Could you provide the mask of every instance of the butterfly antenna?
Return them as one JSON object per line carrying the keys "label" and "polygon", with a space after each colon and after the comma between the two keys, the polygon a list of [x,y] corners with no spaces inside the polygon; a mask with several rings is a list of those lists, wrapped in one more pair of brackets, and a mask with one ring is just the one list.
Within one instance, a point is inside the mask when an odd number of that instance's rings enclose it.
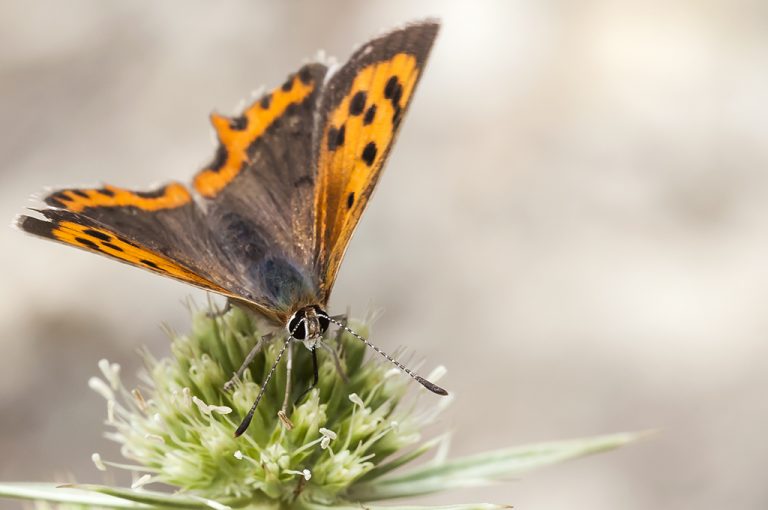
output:
{"label": "butterfly antenna", "polygon": [[449,395],[446,390],[422,377],[417,374],[390,356],[385,352],[357,333],[339,321],[329,316],[323,316],[331,322],[343,329],[365,344],[409,376],[418,382],[427,389],[436,394],[444,396]]}
{"label": "butterfly antenna", "polygon": [[303,319],[296,326],[289,336],[286,339],[284,343],[264,382],[261,387],[259,393],[249,411],[236,430],[233,437],[239,437],[246,431],[250,424],[254,415],[256,409],[265,392],[266,389],[286,349],[293,338],[293,334],[304,321]]}

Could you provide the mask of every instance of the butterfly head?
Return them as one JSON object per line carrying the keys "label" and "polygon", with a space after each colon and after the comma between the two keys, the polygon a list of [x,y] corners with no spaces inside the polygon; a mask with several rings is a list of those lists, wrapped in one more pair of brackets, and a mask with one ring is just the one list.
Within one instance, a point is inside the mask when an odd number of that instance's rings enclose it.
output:
{"label": "butterfly head", "polygon": [[294,338],[302,341],[310,348],[319,340],[328,328],[330,324],[329,317],[325,311],[317,305],[311,305],[300,309],[293,314],[286,325],[289,334]]}

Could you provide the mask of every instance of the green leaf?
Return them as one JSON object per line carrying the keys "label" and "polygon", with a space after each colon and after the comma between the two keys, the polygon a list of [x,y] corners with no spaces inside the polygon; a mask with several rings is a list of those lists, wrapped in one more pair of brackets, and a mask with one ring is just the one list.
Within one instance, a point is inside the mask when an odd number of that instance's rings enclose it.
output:
{"label": "green leaf", "polygon": [[136,509],[151,508],[147,505],[111,496],[78,489],[62,488],[55,484],[45,483],[23,483],[0,483],[0,496],[9,498],[45,501],[56,503],[67,503],[109,508],[125,508]]}
{"label": "green leaf", "polygon": [[[190,495],[171,494],[151,491],[111,487],[99,485],[59,485],[47,483],[0,483],[0,497],[74,504],[106,508],[152,509],[161,508],[206,509],[223,510],[232,506],[240,506],[245,502],[239,501],[216,502]],[[263,508],[272,508],[266,504]]]}
{"label": "green leaf", "polygon": [[302,502],[300,507],[306,510],[404,510],[495,510],[511,508],[511,506],[505,505],[483,504],[461,504],[441,506],[416,506],[412,505],[394,506],[375,506],[369,505],[351,504],[347,506],[328,506],[306,502]]}
{"label": "green leaf", "polygon": [[648,433],[621,433],[590,438],[536,444],[493,451],[461,458],[435,465],[427,465],[396,476],[379,479],[354,486],[350,492],[349,497],[354,500],[369,501],[426,494],[441,491],[447,487],[462,488],[482,486],[538,468],[591,454],[614,449],[643,437]]}
{"label": "green leaf", "polygon": [[412,451],[398,457],[392,460],[378,465],[359,479],[362,482],[378,478],[391,471],[416,459],[444,442],[448,434],[444,434],[424,443]]}
{"label": "green leaf", "polygon": [[[169,493],[116,487],[88,484],[75,484],[66,487],[71,487],[135,502],[147,506],[167,508],[204,509],[222,510],[236,506],[241,506],[244,502],[239,500],[223,501],[215,501],[187,494]],[[258,509],[258,505],[251,508]],[[272,508],[266,506],[263,508]]]}

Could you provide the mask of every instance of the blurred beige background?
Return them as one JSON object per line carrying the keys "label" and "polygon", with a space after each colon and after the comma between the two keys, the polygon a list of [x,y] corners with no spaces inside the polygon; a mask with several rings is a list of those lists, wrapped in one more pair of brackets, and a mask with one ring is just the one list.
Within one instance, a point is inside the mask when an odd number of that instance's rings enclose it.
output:
{"label": "blurred beige background", "polygon": [[[333,309],[363,312],[372,303],[385,309],[374,339],[385,349],[407,344],[434,365],[450,368],[444,383],[458,398],[444,421],[455,430],[454,454],[464,454],[503,445],[645,428],[662,428],[660,436],[631,448],[541,471],[500,487],[423,499],[427,502],[494,501],[527,509],[765,508],[768,503],[765,469],[768,458],[768,369],[768,3],[757,1],[639,1],[353,2],[1,0],[0,17],[0,217],[9,221],[27,205],[27,196],[48,186],[102,182],[139,187],[169,179],[188,179],[214,152],[206,115],[214,108],[229,114],[255,87],[275,85],[320,48],[344,60],[356,44],[386,28],[427,15],[439,16],[445,24],[386,174],[349,250],[334,294]],[[136,370],[140,344],[165,354],[168,344],[158,326],[164,322],[184,331],[187,295],[203,303],[204,293],[100,258],[2,229],[0,238],[0,479],[101,479],[88,458],[93,450],[116,459],[116,449],[101,436],[104,405],[85,385],[102,356],[122,364],[127,375]]]}

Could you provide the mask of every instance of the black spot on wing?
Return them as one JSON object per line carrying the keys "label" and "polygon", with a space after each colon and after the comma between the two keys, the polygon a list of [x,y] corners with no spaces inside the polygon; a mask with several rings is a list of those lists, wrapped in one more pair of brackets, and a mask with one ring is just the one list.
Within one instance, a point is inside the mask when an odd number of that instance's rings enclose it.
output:
{"label": "black spot on wing", "polygon": [[260,106],[264,109],[269,109],[271,102],[271,98],[272,98],[271,94],[267,94],[261,98],[260,102]]}
{"label": "black spot on wing", "polygon": [[113,244],[109,242],[102,242],[102,246],[106,247],[119,252],[123,252],[124,250],[119,246]]}
{"label": "black spot on wing", "polygon": [[158,265],[152,261],[144,259],[141,259],[139,262],[144,265],[155,269],[159,269]]}
{"label": "black spot on wing", "polygon": [[362,155],[362,159],[368,166],[372,166],[375,160],[377,153],[377,148],[374,142],[369,142],[363,150]]}
{"label": "black spot on wing", "polygon": [[293,83],[294,75],[290,75],[280,88],[285,92],[289,92],[293,87]]}
{"label": "black spot on wing", "polygon": [[353,97],[349,104],[349,111],[350,115],[355,116],[362,114],[365,108],[367,96],[365,91],[358,91]]}
{"label": "black spot on wing", "polygon": [[385,85],[384,94],[385,98],[390,99],[393,97],[395,89],[398,84],[398,78],[395,76],[391,76],[388,80]]}
{"label": "black spot on wing", "polygon": [[82,232],[91,237],[96,238],[102,241],[111,241],[112,237],[109,235],[97,230],[91,229],[87,229]]}
{"label": "black spot on wing", "polygon": [[385,86],[384,92],[385,98],[389,99],[395,109],[399,108],[403,93],[403,87],[396,76],[390,77]]}
{"label": "black spot on wing", "polygon": [[355,194],[354,192],[350,192],[347,198],[347,208],[350,209],[354,204]]}
{"label": "black spot on wing", "polygon": [[75,241],[84,246],[93,249],[98,250],[99,248],[97,244],[91,240],[80,237],[75,237]]}
{"label": "black spot on wing", "polygon": [[309,66],[304,66],[299,72],[299,78],[304,85],[309,85],[312,81],[312,75]]}
{"label": "black spot on wing", "polygon": [[401,99],[402,99],[403,89],[402,85],[398,83],[394,93],[391,99],[391,101],[394,107],[399,107]]}
{"label": "black spot on wing", "polygon": [[65,203],[68,199],[64,198],[61,193],[55,193],[45,198],[46,203],[55,207],[66,208],[66,203]]}
{"label": "black spot on wing", "polygon": [[213,161],[208,165],[208,169],[214,171],[219,171],[223,167],[227,160],[228,156],[228,152],[226,148],[222,143],[217,148]]}
{"label": "black spot on wing", "polygon": [[246,130],[248,123],[248,119],[243,115],[230,119],[229,124],[230,129],[240,131]]}
{"label": "black spot on wing", "polygon": [[375,119],[376,111],[377,109],[376,104],[372,104],[367,110],[363,119],[363,124],[366,125],[370,125]]}

